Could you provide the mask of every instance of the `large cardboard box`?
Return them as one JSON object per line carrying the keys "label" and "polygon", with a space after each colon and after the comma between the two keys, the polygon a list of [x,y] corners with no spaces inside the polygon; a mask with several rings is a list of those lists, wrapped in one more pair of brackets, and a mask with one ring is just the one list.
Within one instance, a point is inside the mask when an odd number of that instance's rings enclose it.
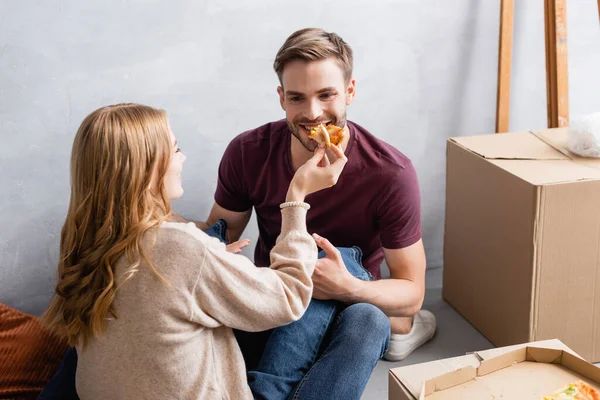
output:
{"label": "large cardboard box", "polygon": [[477,352],[463,356],[393,369],[389,370],[389,400],[429,400],[440,399],[449,400],[458,399],[462,400],[499,399],[539,400],[551,393],[577,380],[582,380],[600,390],[600,369],[584,360],[558,340],[551,340]]}
{"label": "large cardboard box", "polygon": [[553,338],[559,338],[589,361],[600,362],[600,159],[578,158],[567,150],[567,127],[538,132],[525,132],[451,138],[447,144],[446,212],[444,248],[443,298],[468,320],[497,347]]}

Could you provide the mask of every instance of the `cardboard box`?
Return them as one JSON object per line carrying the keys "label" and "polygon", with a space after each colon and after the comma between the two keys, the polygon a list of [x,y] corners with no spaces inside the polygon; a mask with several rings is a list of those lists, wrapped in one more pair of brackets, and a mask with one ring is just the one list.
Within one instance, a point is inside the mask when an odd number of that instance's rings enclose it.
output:
{"label": "cardboard box", "polygon": [[583,380],[600,390],[600,368],[588,363],[559,341],[555,340],[527,344],[478,352],[464,356],[421,364],[391,369],[389,373],[389,400],[427,400],[442,399],[446,400],[491,399],[499,399],[540,400],[547,395],[577,380]]}
{"label": "cardboard box", "polygon": [[446,212],[444,248],[443,298],[497,346],[558,338],[591,362],[600,362],[600,159],[581,159],[567,151],[567,127],[539,132],[527,132],[451,138],[447,144]]}

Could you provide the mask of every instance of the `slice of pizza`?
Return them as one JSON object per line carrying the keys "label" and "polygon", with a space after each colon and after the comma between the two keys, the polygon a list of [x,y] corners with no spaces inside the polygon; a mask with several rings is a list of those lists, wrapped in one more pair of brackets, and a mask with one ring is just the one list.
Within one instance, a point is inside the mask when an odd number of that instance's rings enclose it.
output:
{"label": "slice of pizza", "polygon": [[310,129],[309,138],[313,139],[320,143],[325,141],[326,147],[329,148],[331,144],[338,145],[340,144],[344,137],[344,129],[333,125],[329,125],[325,126],[321,124]]}
{"label": "slice of pizza", "polygon": [[566,387],[558,390],[550,395],[544,397],[543,400],[600,400],[600,395],[597,390],[592,387],[588,384],[582,381],[577,381],[570,384]]}
{"label": "slice of pizza", "polygon": [[330,136],[330,139],[331,143],[337,146],[341,143],[344,137],[344,129],[340,127],[333,125],[327,125],[326,128]]}

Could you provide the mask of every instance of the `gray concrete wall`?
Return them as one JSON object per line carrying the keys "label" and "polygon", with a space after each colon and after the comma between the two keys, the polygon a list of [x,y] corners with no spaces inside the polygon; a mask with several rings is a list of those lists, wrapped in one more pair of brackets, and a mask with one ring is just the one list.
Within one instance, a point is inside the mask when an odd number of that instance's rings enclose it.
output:
{"label": "gray concrete wall", "polygon": [[[306,26],[319,26],[339,33],[355,50],[357,97],[348,112],[348,116],[411,157],[417,167],[423,194],[423,232],[430,267],[441,267],[444,211],[445,141],[450,136],[486,133],[494,131],[499,17],[499,1],[467,0],[351,0],[319,1],[231,0],[226,2],[189,0],[151,1],[128,0],[78,1],[0,0],[0,302],[38,315],[45,309],[55,282],[59,234],[66,212],[69,194],[68,162],[72,140],[82,118],[98,106],[125,101],[139,102],[166,109],[179,141],[188,158],[184,173],[185,196],[173,206],[187,217],[205,219],[211,206],[218,162],[228,141],[242,131],[283,117],[276,94],[277,80],[271,66],[276,51],[290,32]],[[511,130],[545,128],[546,122],[543,1],[525,0],[516,3],[511,115]],[[591,0],[568,0],[570,115],[600,110],[600,38],[597,3]],[[246,236],[256,238],[256,227],[253,221]]]}

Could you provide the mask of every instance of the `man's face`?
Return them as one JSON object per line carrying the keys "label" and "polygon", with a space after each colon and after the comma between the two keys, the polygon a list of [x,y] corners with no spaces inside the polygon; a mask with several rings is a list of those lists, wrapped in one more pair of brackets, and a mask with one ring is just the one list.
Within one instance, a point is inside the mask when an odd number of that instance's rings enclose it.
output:
{"label": "man's face", "polygon": [[328,59],[310,62],[300,61],[293,61],[285,66],[282,76],[282,86],[278,87],[281,105],[286,114],[287,123],[291,132],[308,151],[313,151],[319,146],[316,141],[308,137],[310,128],[319,124],[334,125],[345,128],[346,124],[346,107],[353,101],[355,90],[355,83],[353,79],[346,83],[342,70],[334,59]]}

